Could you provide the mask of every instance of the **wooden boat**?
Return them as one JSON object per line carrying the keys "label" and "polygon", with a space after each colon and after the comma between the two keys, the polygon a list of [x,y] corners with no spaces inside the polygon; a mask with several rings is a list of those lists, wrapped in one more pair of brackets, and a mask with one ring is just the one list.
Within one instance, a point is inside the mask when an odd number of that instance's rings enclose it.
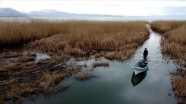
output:
{"label": "wooden boat", "polygon": [[142,80],[146,77],[147,73],[147,69],[146,71],[144,71],[136,75],[135,75],[134,71],[131,79],[131,81],[133,85],[134,86],[135,86],[142,82]]}
{"label": "wooden boat", "polygon": [[147,60],[143,59],[141,60],[135,64],[132,68],[133,70],[134,68],[134,74],[136,75],[147,70],[148,68],[147,64],[148,64]]}

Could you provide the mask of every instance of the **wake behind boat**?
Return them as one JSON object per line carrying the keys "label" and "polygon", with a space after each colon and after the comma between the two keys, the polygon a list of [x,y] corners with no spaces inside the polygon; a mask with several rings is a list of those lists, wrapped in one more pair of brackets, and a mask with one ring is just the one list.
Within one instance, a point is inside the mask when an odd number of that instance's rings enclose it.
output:
{"label": "wake behind boat", "polygon": [[135,64],[132,68],[133,70],[134,68],[134,74],[136,75],[147,70],[148,68],[147,63],[148,65],[148,61],[144,59],[141,60]]}

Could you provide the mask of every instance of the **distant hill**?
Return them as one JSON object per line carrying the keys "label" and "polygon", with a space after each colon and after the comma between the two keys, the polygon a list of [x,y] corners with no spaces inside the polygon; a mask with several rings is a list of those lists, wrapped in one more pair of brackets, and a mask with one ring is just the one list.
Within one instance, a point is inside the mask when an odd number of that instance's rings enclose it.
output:
{"label": "distant hill", "polygon": [[18,11],[11,8],[0,8],[0,17],[118,17],[115,15],[106,15],[90,14],[78,14],[63,12],[55,10],[50,9],[38,11],[33,11],[29,13],[22,13]]}
{"label": "distant hill", "polygon": [[63,12],[58,11],[49,9],[48,10],[34,11],[33,11],[27,14],[30,16],[35,16],[39,17],[37,16],[46,17],[59,17],[57,16],[62,17],[76,16],[75,15],[75,14]]}
{"label": "distant hill", "polygon": [[27,14],[30,16],[39,16],[43,17],[41,16],[46,17],[86,17],[84,16],[88,17],[86,16],[95,17],[112,16],[113,17],[114,16],[115,18],[115,15],[105,15],[91,14],[80,14],[70,13],[58,11],[56,10],[49,9],[45,10],[37,11],[33,11]]}
{"label": "distant hill", "polygon": [[23,17],[28,16],[26,14],[19,12],[11,8],[0,8],[0,16],[3,17]]}

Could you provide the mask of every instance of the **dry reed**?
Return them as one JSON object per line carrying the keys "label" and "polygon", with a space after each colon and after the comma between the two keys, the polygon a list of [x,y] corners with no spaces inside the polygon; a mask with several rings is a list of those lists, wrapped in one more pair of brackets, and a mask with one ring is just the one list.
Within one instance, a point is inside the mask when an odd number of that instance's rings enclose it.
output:
{"label": "dry reed", "polygon": [[151,22],[151,28],[155,31],[162,33],[164,33],[168,31],[172,30],[179,27],[185,26],[186,22],[186,21],[173,21],[175,20],[169,21],[162,20],[159,20]]}
{"label": "dry reed", "polygon": [[[29,43],[28,46],[31,47],[35,48],[35,46],[38,51],[41,51],[51,53],[62,52],[66,54],[73,55],[83,56],[88,55],[92,55],[98,53],[103,53],[102,56],[103,56],[110,59],[114,59],[123,60],[127,58],[133,54],[138,46],[142,44],[148,37],[149,32],[146,26],[147,22],[143,21],[120,22],[108,21],[67,21],[65,23],[64,21],[66,29],[65,27],[61,33],[47,38],[43,38]],[[64,27],[62,21],[60,26]],[[112,55],[108,53],[113,53],[116,55]]]}
{"label": "dry reed", "polygon": [[[157,28],[154,30],[161,31],[165,34],[162,34],[163,36],[161,43],[162,47],[162,52],[165,54],[167,54],[171,56],[176,59],[181,59],[182,61],[181,65],[186,66],[185,62],[186,58],[186,47],[185,49],[186,43],[186,34],[185,36],[186,30],[186,21],[154,21],[153,23],[152,21],[151,27],[153,28]],[[165,29],[163,28],[168,28],[171,27],[170,29]]]}
{"label": "dry reed", "polygon": [[59,92],[60,90],[64,90],[69,88],[70,86],[70,84],[66,82],[60,82],[59,84],[54,87],[52,92]]}
{"label": "dry reed", "polygon": [[182,69],[178,68],[176,72],[174,72],[174,75],[176,75],[172,78],[173,88],[175,91],[176,95],[178,98],[178,103],[186,103],[185,97],[186,93],[186,68],[185,70],[186,64],[186,47],[185,49],[186,43],[186,34],[185,36],[186,30],[186,21],[155,21],[151,23],[151,25],[152,29],[158,32],[162,33],[164,34],[161,34],[163,37],[161,41],[162,49],[162,53],[170,56],[176,60],[177,63],[181,65]]}
{"label": "dry reed", "polygon": [[86,71],[81,73],[77,76],[76,77],[77,80],[85,80],[89,79],[93,77],[96,77],[96,74],[95,76],[92,72],[91,74],[88,70]]}
{"label": "dry reed", "polygon": [[[131,32],[131,30],[128,31],[129,28],[134,29],[135,32],[141,32],[141,29],[145,29],[143,25],[145,23],[146,25],[146,22],[137,22],[139,21],[132,22],[128,22],[127,25],[123,25],[122,23],[118,22],[102,22],[104,23],[93,21],[95,22],[90,21],[85,23],[85,21],[55,21],[39,20],[29,19],[31,20],[23,21],[16,20],[12,21],[0,21],[0,44],[11,44],[25,42],[40,38],[47,37],[52,35],[61,33],[64,34],[76,34],[78,33],[83,34],[87,34],[87,32],[90,34],[96,34],[101,32],[103,33],[107,32],[107,33],[119,31],[122,29],[126,30],[128,30],[124,32]],[[114,27],[111,26],[114,25],[118,25]],[[95,27],[98,25],[99,23],[99,27]],[[101,29],[98,28],[102,27],[101,28]],[[134,23],[135,25],[132,24]],[[95,31],[98,30],[100,31]],[[142,27],[141,25],[142,23]],[[87,30],[88,28],[88,32]]]}
{"label": "dry reed", "polygon": [[108,67],[109,65],[109,63],[107,62],[94,62],[96,63],[92,63],[92,68],[100,67],[101,66]]}
{"label": "dry reed", "polygon": [[66,54],[62,53],[54,53],[56,54],[51,54],[51,58],[55,60],[56,61],[60,62],[64,62],[70,59],[70,56]]}
{"label": "dry reed", "polygon": [[172,80],[173,85],[173,89],[174,89],[176,94],[178,98],[178,103],[181,104],[185,104],[186,102],[186,100],[184,99],[186,96],[186,79],[181,77],[173,77]]}
{"label": "dry reed", "polygon": [[[134,53],[138,46],[142,44],[149,37],[149,31],[145,24],[148,22],[142,21],[138,21],[124,22],[120,21],[116,22],[112,21],[56,21],[34,20],[30,20],[28,21],[0,21],[0,45],[15,44],[29,42],[28,46],[42,52],[46,52],[51,55],[52,59],[48,59],[42,60],[36,63],[34,61],[37,54],[30,54],[24,55],[16,53],[11,52],[7,52],[0,55],[1,60],[0,63],[0,75],[3,77],[0,77],[0,100],[4,101],[11,100],[16,100],[31,95],[41,93],[39,92],[49,93],[53,91],[56,91],[55,88],[65,88],[66,84],[61,86],[59,83],[63,78],[68,77],[73,73],[81,71],[82,65],[72,66],[61,65],[69,59],[69,55],[87,56],[92,55],[98,54],[109,59],[113,59],[124,60],[129,57]],[[88,79],[96,76],[88,71],[83,73],[76,77],[77,79],[81,80]]]}
{"label": "dry reed", "polygon": [[62,89],[67,89],[70,85],[66,83],[61,83],[60,81],[67,77],[71,76],[72,74],[77,72],[80,71],[80,70],[82,66],[78,65],[72,67],[60,62],[54,61],[56,60],[48,59],[40,60],[39,62],[35,63],[35,59],[36,55],[35,53],[19,54],[21,53],[12,52],[8,52],[0,54],[1,59],[0,62],[0,98],[1,102],[8,101],[14,101],[19,100],[23,97],[27,97],[44,92],[45,94],[52,93],[56,91],[60,91]]}
{"label": "dry reed", "polygon": [[[54,34],[60,33],[59,30],[55,30],[58,28],[60,28],[60,27],[57,22],[51,22],[43,20],[32,20],[34,19],[27,21],[20,21],[16,20],[12,21],[0,21],[0,45],[5,44],[14,44],[26,42],[36,39],[45,37],[50,36]],[[58,27],[56,27],[57,25]]]}

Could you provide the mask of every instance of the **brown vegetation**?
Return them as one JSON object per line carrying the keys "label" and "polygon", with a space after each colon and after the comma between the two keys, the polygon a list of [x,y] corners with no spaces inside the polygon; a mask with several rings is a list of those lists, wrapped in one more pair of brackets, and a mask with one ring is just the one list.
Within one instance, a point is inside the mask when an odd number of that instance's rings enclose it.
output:
{"label": "brown vegetation", "polygon": [[[143,21],[138,21],[124,22],[120,21],[116,22],[112,21],[56,21],[34,20],[30,20],[26,21],[0,21],[0,45],[16,44],[20,43],[29,42],[27,46],[37,51],[34,52],[44,52],[50,55],[51,59],[39,60],[41,61],[35,63],[36,53],[21,54],[14,52],[7,52],[0,54],[0,103],[8,100],[12,100],[12,101],[20,99],[23,97],[27,97],[34,94],[38,94],[42,92],[47,94],[62,89],[68,88],[69,85],[67,83],[63,83],[60,81],[66,77],[70,77],[72,73],[79,72],[83,66],[79,65],[66,65],[65,61],[68,61],[71,55],[80,57],[85,56],[95,55],[95,57],[104,57],[109,59],[113,59],[124,60],[130,57],[141,44],[147,39],[149,35],[149,31],[146,26],[147,22]],[[81,80],[88,79],[95,76],[94,74],[89,72],[90,71],[85,71],[76,76],[76,79]],[[108,63],[101,63],[105,66],[108,66]],[[102,65],[99,64],[95,64],[94,67]]]}
{"label": "brown vegetation", "polygon": [[175,59],[176,62],[181,65],[182,68],[177,69],[177,72],[174,72],[174,75],[176,75],[172,78],[173,88],[175,91],[176,95],[178,98],[178,103],[186,103],[186,98],[185,100],[186,94],[186,57],[186,47],[185,49],[186,43],[186,21],[155,21],[151,23],[151,25],[152,29],[158,32],[161,32],[163,36],[161,43],[162,47],[162,53],[163,53],[170,56]]}
{"label": "brown vegetation", "polygon": [[[53,21],[39,20],[29,19],[31,20],[23,21],[16,20],[14,21],[0,21],[0,45],[9,44],[15,44],[19,43],[28,42],[37,39],[41,39],[29,43],[29,46],[45,52],[59,52],[63,51],[65,54],[74,55],[81,55],[79,56],[90,55],[102,52],[104,57],[109,59],[113,59],[124,60],[133,54],[138,46],[142,44],[148,37],[149,32],[146,26],[147,22],[143,21],[129,21],[131,22],[115,21]],[[53,57],[57,59],[55,60],[61,61],[57,57]],[[52,37],[46,38],[48,36]]]}
{"label": "brown vegetation", "polygon": [[92,63],[92,68],[95,68],[101,66],[108,67],[109,65],[109,63],[107,62],[94,62],[96,63]]}
{"label": "brown vegetation", "polygon": [[26,97],[30,96],[34,94],[44,93],[46,94],[61,90],[61,89],[65,89],[69,87],[68,83],[61,82],[61,80],[67,77],[71,76],[71,74],[80,71],[80,70],[82,66],[78,65],[69,66],[64,64],[63,61],[60,63],[56,61],[51,59],[46,59],[38,61],[40,62],[35,63],[36,54],[32,52],[30,53],[25,54],[21,54],[14,52],[8,52],[0,54],[1,61],[0,59],[0,102],[9,101],[13,101],[21,99],[22,97]]}
{"label": "brown vegetation", "polygon": [[[0,21],[0,28],[1,32],[0,39],[0,44],[11,44],[25,42],[50,36],[56,34],[62,33],[63,34],[71,34],[75,35],[76,33],[78,38],[80,34],[81,35],[87,34],[91,35],[90,34],[102,35],[105,34],[109,35],[111,33],[117,33],[121,32],[121,34],[130,34],[130,32],[137,33],[141,32],[145,32],[149,31],[143,26],[147,23],[145,22],[138,22],[138,21],[122,23],[124,22],[106,22],[90,21],[84,22],[86,21],[55,21],[39,20],[29,19],[31,20],[23,21],[16,20],[12,21]],[[69,36],[70,35],[66,36],[69,37]]]}
{"label": "brown vegetation", "polygon": [[95,75],[87,70],[87,71],[80,73],[77,77],[76,75],[76,79],[81,80],[85,80],[89,79],[93,77],[96,77],[96,75]]}
{"label": "brown vegetation", "polygon": [[59,62],[64,62],[70,59],[70,56],[66,54],[62,53],[54,53],[56,54],[51,54],[51,58],[56,61]]}
{"label": "brown vegetation", "polygon": [[173,87],[178,98],[178,103],[181,104],[185,104],[186,102],[185,98],[186,96],[186,78],[180,77],[175,77],[172,79]]}
{"label": "brown vegetation", "polygon": [[186,25],[186,21],[172,21],[158,20],[159,21],[155,21],[151,22],[151,27],[154,31],[158,32],[163,33],[167,32],[176,28],[179,28]]}
{"label": "brown vegetation", "polygon": [[[186,21],[153,21],[151,25],[152,29],[154,29],[158,31],[161,31],[165,34],[162,34],[163,36],[161,43],[162,47],[162,51],[164,54],[168,54],[168,55],[172,56],[172,58],[178,59],[181,65],[185,66],[186,68],[186,47],[185,49],[186,43],[186,34],[185,36],[186,30]],[[167,29],[161,29],[164,28],[168,28],[171,27],[173,28]]]}
{"label": "brown vegetation", "polygon": [[64,22],[61,22],[60,26],[64,27],[63,31],[59,34],[46,38],[42,38],[42,39],[31,42],[27,45],[30,47],[35,48],[39,51],[50,53],[62,52],[66,54],[73,55],[83,56],[88,55],[93,55],[97,53],[101,53],[101,55],[109,59],[113,59],[124,60],[131,56],[134,53],[138,46],[142,44],[148,37],[149,32],[146,26],[147,22],[143,21],[120,22],[104,21],[68,21]]}
{"label": "brown vegetation", "polygon": [[55,34],[55,22],[50,22],[42,20],[38,20],[20,21],[17,20],[13,21],[0,21],[0,45],[5,44],[15,44],[29,41],[40,38],[49,36]]}

